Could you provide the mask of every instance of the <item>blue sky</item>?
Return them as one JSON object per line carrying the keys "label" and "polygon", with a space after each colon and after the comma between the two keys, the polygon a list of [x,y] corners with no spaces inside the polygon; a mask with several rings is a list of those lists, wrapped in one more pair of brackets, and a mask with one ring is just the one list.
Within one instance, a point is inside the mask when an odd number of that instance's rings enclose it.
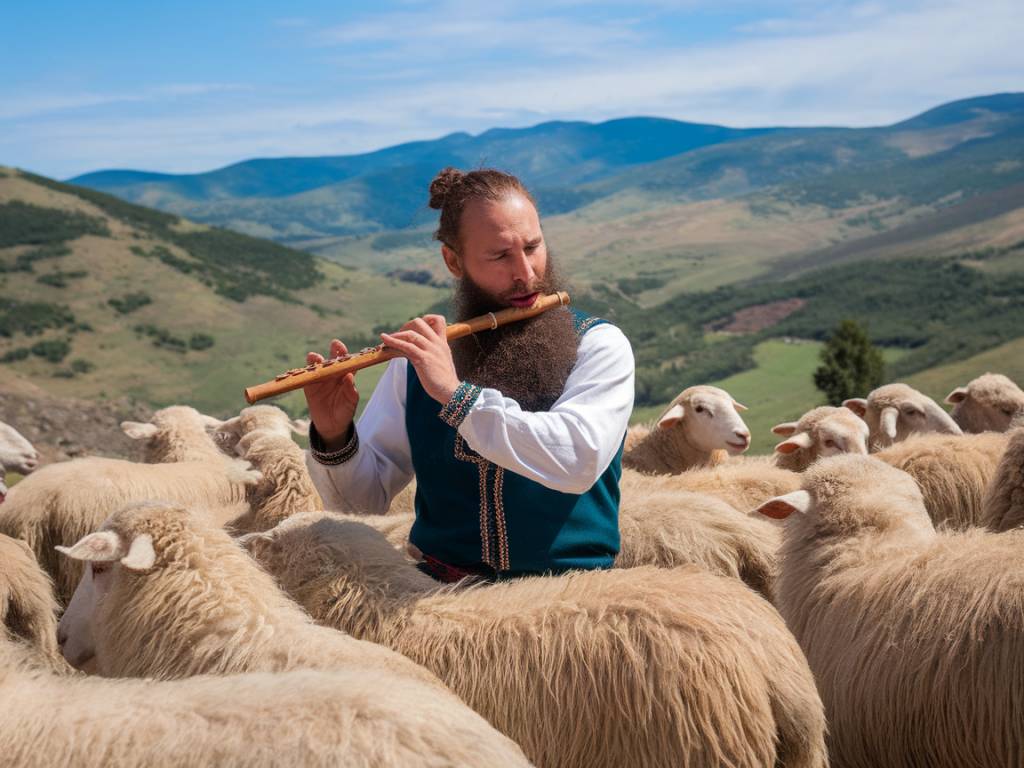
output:
{"label": "blue sky", "polygon": [[178,2],[40,2],[3,10],[0,26],[0,165],[14,165],[59,178],[103,168],[130,168],[176,172],[203,171],[248,158],[353,153],[461,130],[477,133],[493,126],[518,127],[553,119],[601,120],[630,115],[652,115],[731,125],[879,125],[893,122],[952,99],[1024,88],[1024,15],[1017,0],[746,2],[742,0],[635,0],[629,3],[570,0],[508,0],[493,8],[482,2],[394,0],[370,3]]}

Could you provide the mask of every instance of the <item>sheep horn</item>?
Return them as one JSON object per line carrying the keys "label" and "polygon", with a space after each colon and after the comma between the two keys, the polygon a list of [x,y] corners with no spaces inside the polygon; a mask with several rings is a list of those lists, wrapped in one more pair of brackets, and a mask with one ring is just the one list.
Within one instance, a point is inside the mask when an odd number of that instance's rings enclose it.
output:
{"label": "sheep horn", "polygon": [[897,421],[899,413],[898,409],[892,406],[888,406],[883,409],[880,416],[880,427],[883,433],[891,440],[895,440],[897,433]]}

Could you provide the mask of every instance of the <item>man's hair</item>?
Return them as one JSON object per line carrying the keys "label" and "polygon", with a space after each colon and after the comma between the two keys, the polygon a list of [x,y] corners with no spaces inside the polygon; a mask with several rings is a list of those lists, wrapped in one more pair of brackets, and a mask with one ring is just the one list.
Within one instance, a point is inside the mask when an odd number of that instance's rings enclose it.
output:
{"label": "man's hair", "polygon": [[526,198],[536,207],[536,201],[516,176],[491,168],[482,168],[465,173],[453,167],[446,167],[435,176],[429,187],[429,207],[440,211],[439,227],[434,234],[434,238],[458,253],[461,242],[461,218],[465,205],[472,200],[479,199],[496,201],[517,193]]}

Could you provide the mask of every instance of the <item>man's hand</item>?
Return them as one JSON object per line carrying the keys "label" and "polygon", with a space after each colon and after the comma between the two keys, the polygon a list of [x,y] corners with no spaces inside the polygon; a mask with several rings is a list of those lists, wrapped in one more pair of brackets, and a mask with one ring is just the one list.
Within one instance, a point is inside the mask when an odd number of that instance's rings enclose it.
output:
{"label": "man's hand", "polygon": [[446,404],[460,384],[446,336],[446,321],[442,315],[428,315],[410,321],[394,334],[381,333],[381,338],[387,346],[396,350],[413,365],[424,389],[432,398],[442,404]]}
{"label": "man's hand", "polygon": [[[312,422],[329,450],[343,447],[349,437],[359,397],[354,381],[354,374],[350,373],[340,377],[332,377],[307,385],[303,388]],[[338,338],[331,341],[329,354],[332,358],[347,355],[347,348]],[[307,364],[320,363],[324,362],[324,357],[316,352],[308,352],[307,357]]]}

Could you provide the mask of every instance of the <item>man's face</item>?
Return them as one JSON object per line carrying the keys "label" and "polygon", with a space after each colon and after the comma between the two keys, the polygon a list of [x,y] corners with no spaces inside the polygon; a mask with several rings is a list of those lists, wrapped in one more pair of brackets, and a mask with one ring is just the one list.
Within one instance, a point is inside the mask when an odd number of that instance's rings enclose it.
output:
{"label": "man's face", "polygon": [[530,307],[536,298],[547,269],[547,252],[537,212],[532,203],[521,195],[512,194],[497,201],[473,199],[464,208],[460,224],[461,234],[461,251],[456,254],[444,245],[442,249],[447,266],[456,279],[468,278],[479,288],[494,298],[497,306]]}

